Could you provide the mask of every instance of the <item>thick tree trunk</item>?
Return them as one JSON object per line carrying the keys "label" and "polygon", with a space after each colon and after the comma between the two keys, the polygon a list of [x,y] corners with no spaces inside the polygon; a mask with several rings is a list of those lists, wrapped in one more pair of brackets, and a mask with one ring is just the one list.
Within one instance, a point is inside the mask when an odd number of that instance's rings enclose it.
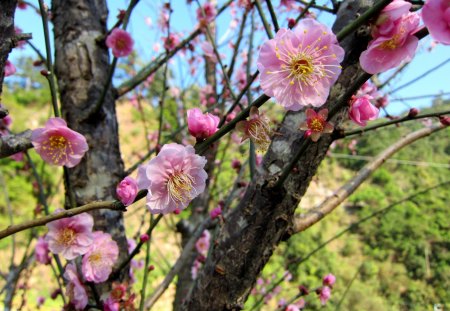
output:
{"label": "thick tree trunk", "polygon": [[[302,146],[304,139],[298,128],[305,117],[303,111],[287,113],[270,148],[263,162],[263,168],[258,172],[242,200],[227,219],[215,247],[184,306],[185,310],[237,310],[242,309],[245,301],[259,274],[280,242],[288,236],[295,210],[298,205],[327,150],[332,141],[330,135],[325,135],[316,143],[308,143],[297,164],[295,173],[291,173],[281,188],[272,187],[279,174]],[[331,121],[336,125],[340,124],[347,110],[347,103],[350,97],[347,93],[351,88],[355,90],[360,87],[354,81],[363,74],[358,62],[359,55],[367,43],[367,38],[356,38],[353,34],[341,44],[347,52],[343,65],[343,71],[338,81],[332,90],[325,107],[337,111]],[[342,3],[334,29],[335,33],[356,18],[356,14],[365,11],[371,4],[358,1],[347,1]]]}
{"label": "thick tree trunk", "polygon": [[[79,117],[98,101],[107,79],[109,64],[109,57],[108,50],[103,42],[97,42],[97,38],[102,38],[106,32],[107,8],[105,0],[53,0],[53,16],[55,43],[55,72],[57,77],[61,101],[61,108],[63,117],[68,123],[69,127],[79,132],[85,136],[89,145],[89,151],[78,166],[68,170],[70,190],[66,190],[66,198],[71,192],[78,206],[97,200],[109,200],[115,198],[115,188],[119,181],[123,178],[124,170],[119,148],[118,127],[113,93],[111,89],[107,92],[100,112],[88,120],[84,121]],[[110,233],[119,246],[120,252],[118,262],[122,262],[127,256],[127,243],[123,223],[122,212],[108,210],[100,210],[92,213],[95,220],[95,230],[101,230]],[[122,278],[129,274],[125,270]]]}
{"label": "thick tree trunk", "polygon": [[1,98],[2,90],[4,75],[4,67],[8,58],[8,56],[12,49],[13,48],[12,39],[15,33],[14,30],[14,15],[17,3],[17,0],[2,0],[0,3],[0,100]]}

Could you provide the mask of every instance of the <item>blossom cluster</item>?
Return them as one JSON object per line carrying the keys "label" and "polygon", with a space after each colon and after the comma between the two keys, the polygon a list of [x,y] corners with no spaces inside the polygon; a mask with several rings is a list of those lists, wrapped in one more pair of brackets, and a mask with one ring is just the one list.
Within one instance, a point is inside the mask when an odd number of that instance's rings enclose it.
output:
{"label": "blossom cluster", "polygon": [[[36,261],[45,264],[50,264],[51,260],[50,253],[56,254],[60,255],[69,261],[65,269],[64,277],[67,281],[67,294],[71,303],[76,309],[80,310],[85,308],[88,302],[88,297],[87,292],[83,283],[87,281],[95,283],[101,283],[107,281],[118,258],[119,250],[117,243],[113,240],[110,234],[100,231],[93,231],[94,222],[92,216],[87,213],[82,213],[74,216],[53,221],[47,224],[48,232],[44,237],[39,238],[35,248]],[[74,260],[80,256],[82,256],[80,272]],[[56,213],[62,212],[58,209]]]}
{"label": "blossom cluster", "polygon": [[371,74],[379,73],[398,66],[404,61],[409,61],[413,58],[418,45],[418,39],[414,34],[418,29],[420,18],[418,13],[409,12],[412,3],[401,0],[395,0],[383,9],[375,23],[372,30],[372,39],[369,43],[366,51],[361,54],[360,59],[361,67],[367,72]]}

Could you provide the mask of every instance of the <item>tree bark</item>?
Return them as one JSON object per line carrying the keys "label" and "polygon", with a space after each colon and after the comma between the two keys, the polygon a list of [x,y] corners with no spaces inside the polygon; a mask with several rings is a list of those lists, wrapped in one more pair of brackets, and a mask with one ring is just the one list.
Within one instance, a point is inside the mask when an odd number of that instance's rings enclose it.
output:
{"label": "tree bark", "polygon": [[11,51],[13,47],[12,40],[15,33],[14,28],[14,15],[17,3],[17,0],[2,0],[0,3],[0,98],[1,100],[2,89],[4,77],[4,69],[8,56]]}
{"label": "tree bark", "polygon": [[[250,291],[254,285],[257,277],[280,242],[289,237],[295,210],[299,203],[332,141],[330,135],[325,135],[316,143],[306,142],[307,146],[297,162],[296,172],[291,174],[281,187],[274,187],[277,177],[283,169],[292,159],[292,155],[297,153],[304,143],[303,133],[298,130],[299,124],[305,119],[304,111],[287,113],[269,150],[264,159],[262,168],[257,173],[242,200],[226,220],[225,225],[219,235],[218,241],[183,308],[187,310],[237,310],[242,309]],[[364,73],[359,66],[359,54],[367,46],[368,36],[357,37],[353,34],[340,43],[347,53],[342,65],[344,70],[331,92],[328,100],[324,107],[336,112],[330,121],[336,126],[341,123],[347,111],[347,104],[352,92],[356,91],[363,82],[360,78]],[[356,18],[356,14],[365,11],[372,3],[359,1],[342,2],[334,29],[335,33]],[[356,31],[360,36],[368,31]]]}
{"label": "tree bark", "polygon": [[[68,170],[69,180],[69,190],[66,186],[66,199],[72,195],[76,202],[77,206],[98,200],[110,200],[115,198],[115,187],[124,176],[124,168],[120,153],[118,135],[118,125],[112,88],[107,91],[102,107],[98,113],[87,120],[82,120],[80,116],[97,102],[107,81],[110,63],[108,50],[103,42],[97,42],[97,38],[102,38],[106,33],[107,9],[106,0],[53,0],[53,16],[55,44],[55,68],[60,94],[62,115],[67,122],[69,127],[85,136],[89,146],[89,150],[79,165]],[[94,217],[95,225],[94,229],[108,232],[118,244],[120,252],[117,263],[123,262],[128,255],[127,244],[123,222],[122,212],[109,210],[98,210],[91,213]],[[125,268],[120,279],[127,278],[128,272]],[[108,287],[107,283],[100,291],[105,291]]]}

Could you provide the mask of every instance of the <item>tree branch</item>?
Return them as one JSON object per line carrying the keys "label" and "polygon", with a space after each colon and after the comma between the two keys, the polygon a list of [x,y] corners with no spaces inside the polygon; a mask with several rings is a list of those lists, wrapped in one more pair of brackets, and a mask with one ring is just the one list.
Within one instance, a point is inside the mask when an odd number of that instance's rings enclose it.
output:
{"label": "tree branch", "polygon": [[[61,212],[56,214],[52,214],[41,218],[25,222],[13,226],[9,226],[5,229],[0,232],[0,240],[6,237],[24,230],[29,229],[35,227],[42,226],[48,223],[59,219],[71,217],[85,212],[102,209],[106,209],[125,212],[127,210],[125,206],[119,201],[101,201],[99,202],[94,202],[74,208],[67,210]],[[136,202],[145,197],[147,193],[147,190],[141,190],[138,194],[134,202]]]}
{"label": "tree branch", "polygon": [[13,134],[2,136],[0,138],[0,158],[4,158],[26,150],[32,148],[33,146],[31,142],[31,130],[27,130],[18,134]]}
{"label": "tree branch", "polygon": [[292,229],[293,233],[301,232],[312,226],[334,210],[335,208],[347,198],[365,181],[370,177],[372,173],[386,161],[391,156],[403,148],[420,139],[445,128],[442,124],[438,124],[410,133],[380,153],[372,162],[367,164],[359,171],[357,175],[319,205],[305,214],[301,215],[295,217]]}

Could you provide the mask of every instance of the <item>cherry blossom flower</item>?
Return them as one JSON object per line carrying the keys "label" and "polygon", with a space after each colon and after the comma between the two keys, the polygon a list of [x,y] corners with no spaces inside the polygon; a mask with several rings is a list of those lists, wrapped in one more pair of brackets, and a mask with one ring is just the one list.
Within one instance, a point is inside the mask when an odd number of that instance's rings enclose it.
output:
{"label": "cherry blossom flower", "polygon": [[381,11],[372,29],[372,37],[375,38],[380,37],[378,36],[390,37],[394,35],[396,30],[396,24],[404,15],[408,14],[412,4],[403,0],[394,0]]}
{"label": "cherry blossom flower", "polygon": [[93,217],[87,213],[83,213],[74,216],[53,221],[47,224],[48,232],[44,239],[48,243],[48,247],[51,252],[55,254],[61,254],[65,259],[70,260],[86,253],[91,247],[93,240],[92,230],[93,226]]}
{"label": "cherry blossom flower", "polygon": [[332,287],[336,281],[336,277],[332,274],[331,273],[329,274],[325,276],[324,276],[323,280],[323,284],[324,286],[328,286]]}
{"label": "cherry blossom flower", "polygon": [[171,33],[168,37],[164,37],[164,48],[169,51],[173,50],[180,42],[179,36],[177,34]]}
{"label": "cherry blossom flower", "polygon": [[38,296],[37,301],[37,308],[39,309],[45,302],[45,297],[41,296]]}
{"label": "cherry blossom flower", "polygon": [[306,113],[306,121],[301,124],[300,127],[301,130],[305,130],[305,136],[310,136],[313,142],[317,142],[320,137],[323,133],[332,133],[334,126],[330,123],[326,122],[328,115],[328,110],[324,109],[320,110],[317,114],[313,109],[307,109],[305,115]]}
{"label": "cherry blossom flower", "polygon": [[189,133],[193,136],[198,140],[203,140],[209,137],[213,134],[218,130],[218,125],[220,121],[220,118],[212,114],[207,113],[203,114],[199,108],[195,108],[187,110],[187,121]]}
{"label": "cherry blossom flower", "polygon": [[197,241],[195,245],[197,252],[203,256],[206,257],[210,246],[210,240],[211,236],[208,230],[204,230],[201,236]]}
{"label": "cherry blossom flower", "polygon": [[362,52],[360,58],[360,62],[362,69],[371,74],[376,74],[398,66],[404,61],[409,61],[413,58],[418,45],[418,38],[412,34],[417,31],[420,19],[418,13],[408,13],[403,15],[397,20],[393,21],[389,20],[385,22],[393,24],[393,29],[389,31],[390,36],[376,36],[373,40],[369,42],[367,50]]}
{"label": "cherry blossom flower", "polygon": [[196,259],[197,260],[194,260],[193,266],[191,268],[191,276],[194,281],[197,278],[198,272],[200,269],[202,265],[202,263]]}
{"label": "cherry blossom flower", "polygon": [[82,271],[84,276],[87,281],[91,281],[95,283],[100,283],[106,281],[111,273],[114,264],[118,257],[119,249],[116,242],[112,239],[110,234],[99,231],[93,233],[94,240],[90,249],[83,257],[82,264]]}
{"label": "cherry blossom flower", "polygon": [[330,89],[341,73],[340,63],[344,56],[344,51],[338,44],[336,37],[329,28],[310,18],[301,20],[294,30],[280,29],[274,39],[270,40],[262,45],[257,63],[261,75],[260,79],[262,91],[269,96],[275,97],[276,101],[286,109],[296,111],[309,104],[316,107],[323,105],[328,97]]}
{"label": "cherry blossom flower", "polygon": [[66,267],[64,277],[68,282],[66,288],[66,294],[69,298],[71,302],[77,310],[83,310],[86,306],[88,302],[88,298],[87,293],[80,280],[77,271],[75,263],[69,263]]}
{"label": "cherry blossom flower", "polygon": [[202,8],[198,8],[197,11],[197,18],[200,22],[201,24],[205,24],[209,23],[214,20],[215,16],[217,15],[217,11],[213,2],[211,1],[207,1],[203,6]]}
{"label": "cherry blossom flower", "polygon": [[326,286],[324,286],[320,289],[319,290],[319,298],[321,302],[322,305],[325,305],[328,300],[330,299],[331,295],[331,291],[330,287]]}
{"label": "cherry blossom flower", "polygon": [[48,265],[51,261],[51,257],[49,255],[49,249],[47,241],[45,241],[44,237],[39,237],[35,247],[35,257],[36,261],[42,264]]}
{"label": "cherry blossom flower", "polygon": [[245,141],[248,137],[252,140],[255,145],[257,152],[265,153],[267,150],[271,142],[270,135],[271,137],[271,130],[269,124],[269,120],[263,115],[259,113],[258,108],[253,106],[250,110],[249,120],[239,121],[236,125],[236,129],[244,134],[241,140],[241,142]]}
{"label": "cherry blossom flower", "polygon": [[427,0],[422,8],[422,18],[425,25],[428,29],[432,37],[437,41],[446,45],[450,44],[450,2],[447,0]]}
{"label": "cherry blossom flower", "polygon": [[14,65],[8,60],[7,59],[4,69],[4,73],[5,77],[7,77],[13,75],[16,71],[16,69]]}
{"label": "cherry blossom flower", "polygon": [[84,154],[89,150],[85,137],[77,132],[67,127],[67,123],[62,118],[50,118],[46,123],[44,128],[39,128],[32,131],[31,141],[36,151],[42,158],[46,162],[53,165],[61,166],[65,166],[70,168],[76,166],[81,160]]}
{"label": "cherry blossom flower", "polygon": [[115,28],[107,37],[106,42],[107,47],[112,49],[112,52],[115,57],[125,57],[131,54],[133,49],[134,41],[129,33],[124,30],[119,28]]}
{"label": "cherry blossom flower", "polygon": [[205,157],[196,155],[193,147],[174,143],[164,145],[156,157],[151,160],[145,165],[140,167],[138,171],[138,184],[140,189],[148,189],[147,200],[147,206],[151,213],[156,214],[160,213],[165,214],[173,212],[178,209],[181,210],[185,209],[191,200],[203,192],[205,188],[205,182],[207,178],[207,174],[204,169],[206,162]]}
{"label": "cherry blossom flower", "polygon": [[350,102],[349,117],[352,121],[361,126],[367,126],[367,121],[374,120],[378,117],[379,109],[373,105],[372,105],[371,101],[372,97],[368,95],[364,95],[360,97],[353,96]]}
{"label": "cherry blossom flower", "polygon": [[116,189],[116,192],[117,196],[122,203],[126,206],[128,206],[133,203],[137,195],[138,190],[138,186],[136,181],[131,177],[127,176],[119,183]]}

